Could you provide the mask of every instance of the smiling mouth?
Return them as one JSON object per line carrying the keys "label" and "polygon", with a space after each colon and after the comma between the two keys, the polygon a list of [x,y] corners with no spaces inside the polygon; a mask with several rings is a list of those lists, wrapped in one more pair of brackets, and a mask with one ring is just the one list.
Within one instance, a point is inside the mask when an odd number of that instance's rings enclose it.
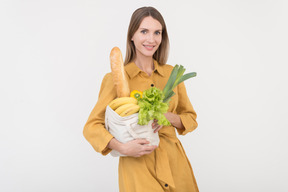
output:
{"label": "smiling mouth", "polygon": [[146,48],[148,49],[152,49],[156,46],[150,45],[142,45]]}

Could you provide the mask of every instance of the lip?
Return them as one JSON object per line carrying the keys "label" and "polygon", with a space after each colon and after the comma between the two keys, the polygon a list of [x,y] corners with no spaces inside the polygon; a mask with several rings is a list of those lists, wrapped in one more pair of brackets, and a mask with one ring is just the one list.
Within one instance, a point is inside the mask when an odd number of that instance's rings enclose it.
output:
{"label": "lip", "polygon": [[154,49],[155,45],[143,45],[146,49],[150,51]]}

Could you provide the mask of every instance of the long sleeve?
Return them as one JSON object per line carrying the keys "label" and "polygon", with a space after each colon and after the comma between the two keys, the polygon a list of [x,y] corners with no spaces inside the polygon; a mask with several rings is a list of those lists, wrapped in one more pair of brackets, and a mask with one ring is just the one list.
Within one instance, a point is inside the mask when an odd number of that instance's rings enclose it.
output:
{"label": "long sleeve", "polygon": [[84,127],[83,134],[86,139],[92,146],[95,150],[95,151],[99,152],[103,155],[107,155],[112,150],[106,147],[110,141],[113,137],[105,128],[105,115],[106,107],[110,102],[111,101],[116,98],[117,94],[115,90],[111,73],[109,73],[104,76],[99,93],[98,100],[89,117]]}
{"label": "long sleeve", "polygon": [[180,116],[183,126],[184,124],[184,129],[176,129],[179,135],[184,135],[192,131],[197,128],[198,124],[196,120],[197,116],[187,94],[186,88],[184,82],[183,82],[178,85],[178,105],[176,111],[179,116]]}

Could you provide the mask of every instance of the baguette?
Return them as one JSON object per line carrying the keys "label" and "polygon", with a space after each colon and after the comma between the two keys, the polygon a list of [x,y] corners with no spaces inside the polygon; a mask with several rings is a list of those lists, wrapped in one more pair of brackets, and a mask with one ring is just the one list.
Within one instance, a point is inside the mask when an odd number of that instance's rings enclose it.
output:
{"label": "baguette", "polygon": [[121,50],[117,47],[115,47],[111,50],[110,57],[110,62],[113,80],[117,93],[117,97],[128,97],[130,96],[130,92],[129,85],[127,80],[127,76],[125,75],[124,66]]}

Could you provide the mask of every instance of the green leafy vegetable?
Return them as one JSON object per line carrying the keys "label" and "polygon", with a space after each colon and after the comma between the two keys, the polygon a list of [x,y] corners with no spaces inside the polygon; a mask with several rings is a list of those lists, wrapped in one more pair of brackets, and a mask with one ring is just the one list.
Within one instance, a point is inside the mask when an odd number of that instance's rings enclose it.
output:
{"label": "green leafy vegetable", "polygon": [[147,125],[150,120],[157,119],[158,121],[157,123],[160,125],[171,125],[164,115],[167,112],[168,108],[168,104],[163,102],[164,96],[163,92],[159,89],[155,87],[151,87],[150,89],[144,91],[142,96],[143,97],[138,99],[138,104],[140,108],[138,116],[138,124],[141,125]]}
{"label": "green leafy vegetable", "polygon": [[138,98],[138,104],[140,108],[138,116],[138,124],[141,125],[147,125],[150,120],[157,119],[159,125],[171,125],[169,121],[166,118],[164,114],[166,113],[169,107],[168,104],[172,96],[176,95],[173,91],[173,90],[177,85],[184,81],[188,79],[196,76],[196,72],[194,72],[183,75],[186,69],[181,65],[175,65],[165,86],[163,90],[163,91],[155,87],[151,87],[150,89],[144,91],[143,94],[142,98]]}

